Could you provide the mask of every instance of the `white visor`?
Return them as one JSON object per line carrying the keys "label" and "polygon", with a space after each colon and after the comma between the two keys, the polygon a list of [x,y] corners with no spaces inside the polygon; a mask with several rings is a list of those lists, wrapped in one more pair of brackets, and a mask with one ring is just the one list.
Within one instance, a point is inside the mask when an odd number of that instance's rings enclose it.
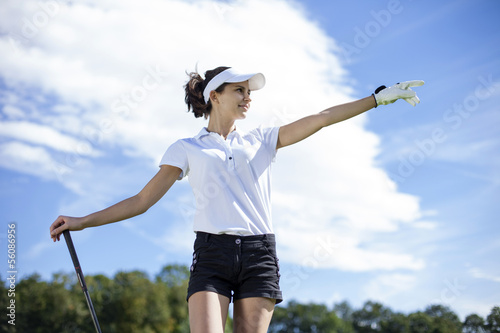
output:
{"label": "white visor", "polygon": [[225,83],[233,83],[240,82],[249,81],[249,90],[251,91],[258,90],[264,87],[265,83],[265,76],[261,73],[241,74],[230,68],[218,74],[209,81],[203,92],[203,95],[206,103],[208,103],[210,96],[210,92],[216,89]]}

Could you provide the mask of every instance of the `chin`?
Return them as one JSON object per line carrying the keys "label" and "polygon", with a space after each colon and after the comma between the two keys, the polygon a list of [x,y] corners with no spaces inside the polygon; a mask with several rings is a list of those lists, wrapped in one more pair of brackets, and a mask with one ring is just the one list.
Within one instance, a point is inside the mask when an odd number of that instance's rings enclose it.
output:
{"label": "chin", "polygon": [[247,115],[247,113],[245,112],[240,112],[239,114],[238,112],[237,119],[245,119]]}

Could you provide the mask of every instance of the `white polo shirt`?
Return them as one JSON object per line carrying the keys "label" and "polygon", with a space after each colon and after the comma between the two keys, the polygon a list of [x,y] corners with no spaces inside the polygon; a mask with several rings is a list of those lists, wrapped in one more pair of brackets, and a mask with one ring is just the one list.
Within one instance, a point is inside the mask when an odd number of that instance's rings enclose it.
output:
{"label": "white polo shirt", "polygon": [[196,211],[194,219],[194,231],[201,231],[216,234],[224,233],[239,235],[253,235],[273,233],[271,217],[271,165],[276,155],[276,146],[278,138],[279,127],[265,128],[260,127],[247,133],[242,133],[237,129],[229,134],[226,140],[218,134],[209,132],[204,127],[196,137],[179,140],[169,147],[161,160],[160,165],[170,165],[180,168],[182,172],[179,179],[187,176],[194,193],[196,201]]}

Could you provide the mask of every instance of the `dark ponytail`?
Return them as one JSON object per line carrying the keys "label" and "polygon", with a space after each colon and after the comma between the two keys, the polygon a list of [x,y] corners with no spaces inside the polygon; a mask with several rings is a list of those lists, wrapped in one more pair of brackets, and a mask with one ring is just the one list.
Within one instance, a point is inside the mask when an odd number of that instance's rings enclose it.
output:
{"label": "dark ponytail", "polygon": [[[204,80],[197,72],[192,72],[188,74],[189,80],[185,86],[185,101],[188,107],[188,112],[192,110],[196,118],[203,117],[208,118],[208,114],[209,116],[212,106],[210,99],[206,104],[204,99],[203,92],[206,86],[210,80],[218,74],[231,67],[218,67],[214,69],[206,71]],[[226,83],[224,83],[215,90],[220,93],[224,90]]]}

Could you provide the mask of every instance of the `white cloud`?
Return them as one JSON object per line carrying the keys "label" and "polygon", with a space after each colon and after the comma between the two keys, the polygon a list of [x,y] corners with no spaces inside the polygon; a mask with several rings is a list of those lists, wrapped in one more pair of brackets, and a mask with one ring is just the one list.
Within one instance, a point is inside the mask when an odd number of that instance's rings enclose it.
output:
{"label": "white cloud", "polygon": [[55,163],[50,154],[45,148],[32,146],[18,142],[9,142],[0,144],[0,166],[4,168],[19,172],[25,173],[46,179],[55,179],[56,177],[55,171],[52,167]]}
{"label": "white cloud", "polygon": [[432,230],[436,229],[437,225],[437,223],[436,222],[428,221],[418,221],[413,224],[414,227],[419,229]]}
{"label": "white cloud", "polygon": [[53,247],[52,242],[48,240],[43,240],[31,246],[29,250],[26,255],[28,259],[36,259],[43,255],[43,251],[44,252],[52,247]]}
{"label": "white cloud", "polygon": [[[206,123],[185,112],[182,87],[186,80],[185,71],[193,70],[197,64],[200,71],[223,65],[266,73],[267,87],[253,95],[254,101],[247,120],[238,125],[247,129],[259,125],[278,125],[353,99],[354,91],[348,85],[348,75],[336,54],[336,43],[291,2],[280,0],[261,0],[224,2],[204,1],[149,1],[140,3],[133,1],[83,1],[69,5],[59,1],[60,8],[29,36],[23,36],[23,28],[40,8],[36,1],[31,1],[24,11],[10,3],[6,9],[20,19],[0,23],[3,30],[17,32],[0,38],[0,51],[3,56],[0,72],[8,90],[9,104],[25,113],[23,123],[3,123],[4,137],[81,155],[73,147],[86,143],[88,159],[116,148],[125,155],[157,161],[169,145],[178,138],[195,134]],[[279,152],[274,171],[274,222],[280,240],[281,254],[287,260],[301,264],[304,258],[314,258],[319,238],[330,236],[338,240],[337,253],[324,252],[316,265],[354,271],[380,269],[421,269],[424,264],[421,259],[399,252],[397,240],[385,250],[371,249],[368,243],[379,233],[397,232],[402,224],[415,223],[421,216],[418,198],[400,192],[384,171],[376,166],[375,158],[379,153],[380,138],[365,129],[366,117],[361,116],[324,130],[302,143]],[[43,165],[36,175],[44,176],[54,159],[53,151],[12,141],[3,145],[2,157],[9,157],[8,167],[31,173],[27,167],[17,167],[29,160],[30,165]],[[113,190],[119,182],[117,175],[127,175],[124,165],[86,165],[89,169],[65,179],[65,186],[80,194],[88,192],[94,168],[116,169],[115,176],[105,180]],[[31,101],[42,110],[30,110],[17,95],[26,96],[25,87],[35,90],[42,101]],[[17,133],[20,126],[29,132]],[[83,170],[72,165],[70,170]]]}
{"label": "white cloud", "polygon": [[20,121],[16,122],[10,121],[12,122],[4,122],[0,123],[0,133],[4,136],[13,139],[25,141],[33,144],[45,146],[49,148],[68,153],[74,152],[78,152],[79,155],[88,156],[97,156],[98,154],[87,142],[75,139],[67,135],[65,135],[50,127],[30,122]]}
{"label": "white cloud", "polygon": [[394,273],[396,274],[382,274],[376,277],[363,287],[363,292],[367,299],[373,299],[383,303],[386,303],[395,297],[399,297],[406,292],[413,290],[416,286],[418,281],[416,276],[407,274]]}
{"label": "white cloud", "polygon": [[490,281],[500,283],[500,276],[496,276],[492,274],[490,274],[478,268],[473,268],[469,269],[469,272],[474,278],[487,280]]}
{"label": "white cloud", "polygon": [[[395,244],[387,244],[388,248],[380,249],[370,244],[370,240],[375,240],[373,234],[366,232],[362,235],[345,226],[321,226],[314,231],[315,224],[306,219],[300,224],[281,226],[277,229],[278,239],[281,244],[279,255],[284,260],[313,268],[334,268],[346,271],[357,272],[377,270],[384,270],[391,271],[399,269],[418,270],[424,268],[425,264],[423,260],[416,259],[411,254],[398,253],[394,248]],[[288,224],[288,219],[282,224]]]}
{"label": "white cloud", "polygon": [[3,108],[3,114],[5,114],[7,118],[12,119],[23,119],[25,116],[24,112],[20,109],[16,107],[9,105],[5,105]]}

